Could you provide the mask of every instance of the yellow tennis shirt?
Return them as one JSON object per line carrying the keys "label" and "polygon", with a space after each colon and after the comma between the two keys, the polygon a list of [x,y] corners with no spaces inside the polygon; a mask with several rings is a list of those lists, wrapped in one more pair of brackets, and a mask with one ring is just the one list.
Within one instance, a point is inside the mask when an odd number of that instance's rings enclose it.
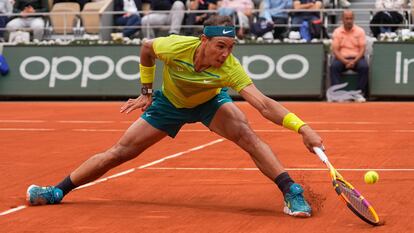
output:
{"label": "yellow tennis shirt", "polygon": [[201,42],[198,37],[193,37],[173,35],[168,37],[161,37],[154,39],[153,48],[158,59],[164,62],[163,75],[163,84],[162,89],[163,93],[174,106],[178,108],[192,108],[206,102],[211,99],[219,93],[223,87],[230,87],[238,92],[253,82],[246,73],[237,59],[231,53],[220,68],[211,67],[201,72],[194,71],[194,54]]}

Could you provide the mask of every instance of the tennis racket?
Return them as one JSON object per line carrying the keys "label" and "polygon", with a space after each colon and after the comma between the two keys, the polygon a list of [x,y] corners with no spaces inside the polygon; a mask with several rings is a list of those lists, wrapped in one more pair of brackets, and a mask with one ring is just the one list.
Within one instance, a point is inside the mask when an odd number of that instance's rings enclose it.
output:
{"label": "tennis racket", "polygon": [[317,147],[312,148],[322,161],[328,167],[332,180],[333,186],[336,192],[341,199],[344,200],[348,208],[356,215],[361,219],[366,222],[372,225],[377,226],[381,225],[379,218],[373,207],[369,203],[361,194],[361,193],[354,188],[351,183],[345,180],[341,174],[335,169],[329,161],[326,155],[322,149]]}

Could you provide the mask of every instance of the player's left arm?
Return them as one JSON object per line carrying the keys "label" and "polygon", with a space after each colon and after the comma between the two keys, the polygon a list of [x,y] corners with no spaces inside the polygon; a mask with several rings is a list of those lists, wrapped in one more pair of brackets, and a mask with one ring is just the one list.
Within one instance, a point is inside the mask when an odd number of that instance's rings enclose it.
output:
{"label": "player's left arm", "polygon": [[303,122],[295,115],[278,102],[266,96],[260,91],[256,88],[254,84],[250,84],[241,90],[239,93],[245,100],[259,111],[262,115],[262,116],[278,125],[288,128],[297,132],[302,135],[304,144],[308,149],[309,151],[313,152],[313,147],[322,147],[322,138],[308,125]]}
{"label": "player's left arm", "polygon": [[[146,40],[141,47],[140,60],[140,66],[141,82],[142,88],[147,89],[152,89],[153,81],[155,74],[155,64],[156,56],[155,52],[153,48],[153,40]],[[121,108],[120,112],[122,113],[124,112],[128,114],[136,109],[140,109],[144,111],[151,105],[152,101],[152,92],[148,93],[142,93],[135,99],[129,99]]]}

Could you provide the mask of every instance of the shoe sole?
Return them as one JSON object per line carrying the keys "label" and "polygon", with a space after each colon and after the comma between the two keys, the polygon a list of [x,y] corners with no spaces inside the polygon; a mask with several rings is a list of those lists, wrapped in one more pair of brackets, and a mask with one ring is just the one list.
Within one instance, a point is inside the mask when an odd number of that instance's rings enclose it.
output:
{"label": "shoe sole", "polygon": [[307,212],[298,212],[300,211],[293,212],[287,207],[285,206],[283,210],[284,213],[289,215],[291,216],[305,218],[311,217],[311,214]]}

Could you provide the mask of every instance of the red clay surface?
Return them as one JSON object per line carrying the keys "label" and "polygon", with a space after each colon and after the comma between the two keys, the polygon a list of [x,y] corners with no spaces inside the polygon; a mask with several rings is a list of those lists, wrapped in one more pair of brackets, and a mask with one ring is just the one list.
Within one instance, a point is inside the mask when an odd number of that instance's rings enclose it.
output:
{"label": "red clay surface", "polygon": [[[119,113],[121,102],[0,102],[0,214],[0,232],[296,232],[403,232],[414,232],[413,217],[414,203],[411,199],[414,191],[414,103],[404,102],[394,103],[337,104],[316,102],[284,102],[285,106],[311,124],[323,137],[331,163],[339,169],[376,169],[380,175],[379,183],[369,186],[362,181],[365,170],[341,170],[345,178],[354,184],[373,205],[386,225],[379,227],[373,227],[361,221],[349,211],[333,191],[328,173],[320,160],[305,149],[299,136],[265,120],[247,103],[237,103],[248,116],[253,128],[275,151],[286,168],[294,179],[305,186],[306,194],[314,209],[314,217],[306,219],[299,219],[284,215],[282,196],[277,187],[257,170],[247,154],[229,141],[225,140],[194,150],[122,176],[75,191],[69,194],[61,205],[34,207],[29,207],[7,214],[3,212],[23,204],[27,187],[33,183],[41,185],[54,185],[91,155],[109,147],[121,136],[123,131],[141,114],[137,111],[127,116]],[[134,160],[120,166],[108,173],[104,177],[144,165],[162,158],[200,146],[221,138],[208,130],[200,124],[187,125],[176,139],[167,138],[145,152]]]}

